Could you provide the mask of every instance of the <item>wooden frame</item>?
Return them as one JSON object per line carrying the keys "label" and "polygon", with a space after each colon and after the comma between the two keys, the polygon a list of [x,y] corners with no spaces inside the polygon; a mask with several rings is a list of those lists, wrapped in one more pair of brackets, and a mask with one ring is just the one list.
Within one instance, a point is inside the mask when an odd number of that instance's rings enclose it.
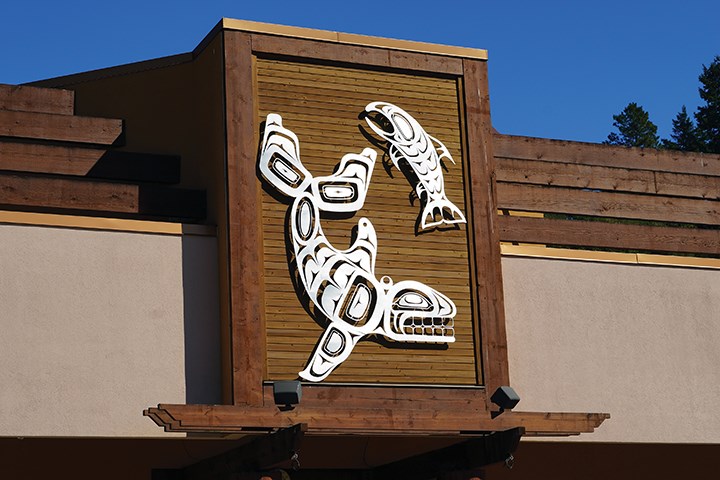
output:
{"label": "wooden frame", "polygon": [[[252,226],[261,224],[256,216],[259,192],[256,185],[254,159],[258,126],[253,123],[252,57],[258,54],[278,54],[299,58],[359,64],[424,72],[460,74],[464,71],[465,85],[462,101],[468,114],[467,139],[472,186],[471,199],[475,241],[475,278],[478,286],[480,317],[480,333],[482,357],[478,363],[478,376],[490,388],[508,383],[506,346],[500,265],[500,252],[492,198],[487,198],[487,186],[492,184],[493,161],[487,90],[486,64],[482,61],[432,56],[425,54],[328,43],[225,30],[224,34],[226,63],[226,85],[228,136],[228,204],[231,292],[232,368],[233,404],[259,405],[261,400],[264,357],[262,332],[262,289],[258,279],[262,276],[261,253],[256,249],[262,240],[261,233]],[[483,98],[474,97],[478,92],[485,92]],[[238,205],[245,205],[241,212]]]}
{"label": "wooden frame", "polygon": [[257,141],[257,126],[254,120],[255,116],[251,36],[245,33],[227,30],[224,34],[226,104],[226,152],[228,219],[228,264],[229,274],[233,404],[262,405],[262,385],[265,361],[264,353],[263,294],[260,280],[263,274],[262,263],[259,190],[255,174],[255,156]]}

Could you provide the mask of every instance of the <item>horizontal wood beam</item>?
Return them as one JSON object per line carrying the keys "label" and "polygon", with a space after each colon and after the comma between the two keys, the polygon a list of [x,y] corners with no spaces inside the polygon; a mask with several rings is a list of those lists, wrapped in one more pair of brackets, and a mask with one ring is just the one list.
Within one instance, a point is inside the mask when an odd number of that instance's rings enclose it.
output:
{"label": "horizontal wood beam", "polygon": [[104,214],[113,214],[128,217],[199,220],[205,217],[206,203],[204,191],[171,188],[158,186],[151,186],[32,175],[27,174],[0,172],[0,207],[4,209],[58,213],[72,212],[93,215]]}
{"label": "horizontal wood beam", "polygon": [[283,37],[256,33],[252,35],[252,51],[255,53],[306,58],[312,60],[320,60],[376,66],[403,70],[422,71],[455,75],[463,75],[462,58],[449,57],[415,52],[410,52],[367,46],[359,46],[303,39]]}
{"label": "horizontal wood beam", "polygon": [[[303,396],[302,401],[304,406],[334,408],[360,407],[378,409],[410,409],[423,410],[446,409],[458,409],[475,414],[487,414],[487,407],[486,390],[482,388],[435,388],[404,386],[400,387],[386,386],[344,386],[340,388],[332,385],[311,385],[305,384],[303,388]],[[274,405],[272,385],[264,385],[264,405]]]}
{"label": "horizontal wood beam", "polygon": [[720,176],[720,155],[678,151],[634,148],[580,142],[495,134],[493,138],[494,152],[496,157],[568,163],[658,171],[702,175]]}
{"label": "horizontal wood beam", "polygon": [[720,199],[720,176],[714,176],[683,174],[632,169],[532,160],[520,160],[498,157],[497,162],[497,181],[550,186],[561,186],[624,192],[656,194],[675,196],[714,199]]}
{"label": "horizontal wood beam", "polygon": [[552,213],[558,213],[607,217],[715,225],[720,225],[720,201],[627,193],[601,192],[584,189],[540,186],[499,182],[497,186],[498,208],[512,210]]}
{"label": "horizontal wood beam", "polygon": [[500,216],[498,220],[501,241],[584,247],[594,247],[674,253],[690,253],[720,255],[720,230],[682,228],[623,224],[614,224],[603,222],[535,218],[507,216]]}
{"label": "horizontal wood beam", "polygon": [[448,410],[416,409],[384,409],[341,407],[307,407],[301,404],[288,411],[281,411],[276,406],[256,407],[237,405],[162,405],[148,409],[143,413],[169,432],[207,432],[226,433],[287,428],[300,423],[308,423],[308,433],[321,434],[387,434],[399,435],[458,434],[465,432],[489,432],[524,427],[529,434],[540,435],[573,435],[585,432],[591,432],[610,415],[599,413],[506,412],[493,418],[488,414],[474,414],[461,409]]}
{"label": "horizontal wood beam", "polygon": [[66,90],[34,87],[29,86],[0,84],[0,110],[8,110],[65,115],[73,115],[74,109],[74,92],[70,90]]}
{"label": "horizontal wood beam", "polygon": [[100,148],[20,142],[0,139],[0,170],[79,176],[96,178],[142,182],[176,183],[180,181],[180,156],[149,154],[111,150]]}
{"label": "horizontal wood beam", "polygon": [[24,138],[37,140],[71,142],[99,145],[112,145],[118,142],[123,132],[123,120],[113,119],[67,115],[0,110],[0,137]]}

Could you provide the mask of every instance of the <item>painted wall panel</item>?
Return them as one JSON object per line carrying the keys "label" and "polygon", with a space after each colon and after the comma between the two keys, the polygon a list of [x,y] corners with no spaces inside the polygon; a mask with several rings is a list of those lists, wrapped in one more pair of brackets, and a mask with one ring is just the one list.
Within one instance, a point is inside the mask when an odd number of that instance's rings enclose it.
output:
{"label": "painted wall panel", "polygon": [[[2,225],[0,229],[0,360],[0,436],[164,436],[141,412],[149,405],[165,402],[184,403],[189,395],[208,401],[220,399],[219,372],[216,251],[214,238],[159,235]],[[191,295],[185,295],[184,284],[192,287]],[[193,332],[197,335],[186,339],[185,332]]]}
{"label": "painted wall panel", "polygon": [[719,270],[680,268],[505,257],[503,263],[511,383],[522,399],[518,410],[609,412],[612,416],[594,434],[571,438],[578,441],[697,443],[720,443],[720,412],[717,407],[720,394],[720,277]]}

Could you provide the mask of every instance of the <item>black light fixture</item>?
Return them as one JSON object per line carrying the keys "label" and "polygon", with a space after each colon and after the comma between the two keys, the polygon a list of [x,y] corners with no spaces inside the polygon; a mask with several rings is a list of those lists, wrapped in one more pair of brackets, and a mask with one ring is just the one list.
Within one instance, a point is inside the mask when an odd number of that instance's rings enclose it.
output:
{"label": "black light fixture", "polygon": [[517,405],[520,400],[519,396],[511,386],[499,386],[492,395],[490,399],[492,402],[500,407],[500,412],[507,410],[511,410]]}
{"label": "black light fixture", "polygon": [[300,403],[302,396],[302,389],[301,382],[296,380],[290,381],[275,381],[273,384],[273,391],[274,401],[281,409],[286,410],[292,409],[296,405]]}

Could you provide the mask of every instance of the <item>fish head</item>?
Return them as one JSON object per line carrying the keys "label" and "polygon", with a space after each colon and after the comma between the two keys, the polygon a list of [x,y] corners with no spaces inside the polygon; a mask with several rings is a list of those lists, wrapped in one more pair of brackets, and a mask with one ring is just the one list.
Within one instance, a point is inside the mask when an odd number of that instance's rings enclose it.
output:
{"label": "fish head", "polygon": [[365,107],[365,120],[369,127],[380,137],[401,149],[414,147],[424,142],[425,137],[423,128],[419,124],[414,118],[401,108],[389,103],[383,102],[372,102]]}
{"label": "fish head", "polygon": [[384,325],[385,335],[392,339],[399,341],[411,341],[429,343],[448,343],[454,341],[454,317],[457,312],[456,306],[448,297],[431,287],[416,281],[402,281],[393,285],[387,292]]}

